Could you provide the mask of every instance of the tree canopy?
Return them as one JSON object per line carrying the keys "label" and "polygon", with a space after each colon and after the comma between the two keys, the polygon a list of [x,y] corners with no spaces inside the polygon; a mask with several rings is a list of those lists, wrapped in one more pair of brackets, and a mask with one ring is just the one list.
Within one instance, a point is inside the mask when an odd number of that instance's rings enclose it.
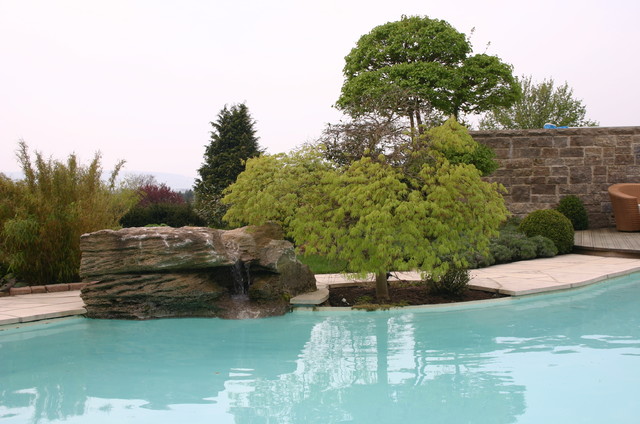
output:
{"label": "tree canopy", "polygon": [[225,217],[232,225],[257,224],[275,220],[283,225],[287,234],[309,253],[320,253],[330,258],[348,261],[348,268],[360,273],[375,272],[379,297],[388,297],[386,275],[387,271],[419,269],[436,276],[441,275],[451,266],[460,267],[467,265],[466,256],[471,249],[486,250],[490,236],[495,234],[499,224],[507,215],[499,185],[484,182],[475,166],[464,163],[453,163],[446,158],[453,150],[463,153],[475,150],[475,142],[452,118],[444,126],[432,129],[416,140],[409,155],[410,159],[401,167],[391,165],[382,154],[379,158],[365,157],[342,166],[326,161],[318,149],[308,148],[288,154],[268,155],[248,160],[246,169],[228,189],[223,201],[231,206]]}
{"label": "tree canopy", "polygon": [[345,59],[344,75],[345,79],[337,107],[352,116],[365,112],[370,99],[383,100],[379,110],[388,113],[397,113],[409,118],[412,128],[419,128],[433,109],[447,116],[453,115],[457,118],[464,113],[478,113],[499,106],[509,106],[519,97],[519,88],[512,74],[512,68],[497,57],[484,54],[471,55],[472,47],[468,39],[445,21],[418,16],[404,17],[400,20],[375,27],[370,33],[363,35]]}
{"label": "tree canopy", "polygon": [[204,162],[198,171],[200,177],[196,180],[194,188],[196,200],[196,209],[208,223],[217,226],[223,225],[221,219],[225,212],[225,208],[220,202],[223,190],[235,181],[237,177],[245,168],[245,161],[250,158],[258,156],[262,153],[254,127],[255,123],[250,114],[248,108],[245,104],[240,104],[229,107],[225,106],[219,113],[216,121],[210,123],[213,127],[211,134],[211,141],[206,147]]}
{"label": "tree canopy", "polygon": [[528,129],[543,128],[545,124],[549,123],[559,126],[569,126],[574,127],[597,126],[597,122],[586,118],[586,108],[582,101],[574,97],[573,90],[566,81],[563,85],[557,86],[552,78],[546,79],[539,84],[534,83],[531,76],[523,76],[517,80],[521,87],[522,97],[511,106],[493,108],[480,120],[480,129]]}

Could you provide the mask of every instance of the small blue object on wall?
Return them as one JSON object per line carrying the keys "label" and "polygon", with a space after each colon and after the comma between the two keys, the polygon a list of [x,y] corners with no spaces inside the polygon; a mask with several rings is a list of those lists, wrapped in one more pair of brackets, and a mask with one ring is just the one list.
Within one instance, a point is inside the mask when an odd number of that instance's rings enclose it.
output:
{"label": "small blue object on wall", "polygon": [[551,129],[564,128],[568,128],[568,126],[556,126],[555,124],[547,123],[542,127],[545,129]]}

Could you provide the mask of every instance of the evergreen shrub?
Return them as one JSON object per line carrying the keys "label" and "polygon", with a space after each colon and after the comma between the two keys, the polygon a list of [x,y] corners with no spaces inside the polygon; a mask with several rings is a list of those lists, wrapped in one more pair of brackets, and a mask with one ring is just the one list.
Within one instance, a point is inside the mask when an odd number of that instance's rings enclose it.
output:
{"label": "evergreen shrub", "polygon": [[497,262],[502,262],[500,263],[522,260],[532,259],[536,257],[536,244],[530,240],[522,233],[513,231],[503,231],[498,238],[491,241],[490,250]]}
{"label": "evergreen shrub", "polygon": [[574,230],[584,230],[588,229],[588,216],[584,205],[580,198],[574,195],[568,195],[561,199],[556,209],[570,220],[573,226]]}
{"label": "evergreen shrub", "polygon": [[469,271],[467,269],[453,266],[452,265],[446,273],[439,278],[429,280],[427,284],[429,288],[430,292],[452,297],[460,297],[466,289],[470,279]]}
{"label": "evergreen shrub", "polygon": [[466,258],[470,268],[480,268],[490,266],[496,263],[506,263],[523,260],[533,259],[537,257],[551,257],[557,255],[558,251],[553,241],[546,237],[540,235],[528,237],[519,230],[521,220],[517,218],[511,218],[501,225],[499,236],[491,239],[489,246],[489,251],[483,254],[474,251],[470,248],[469,253]]}
{"label": "evergreen shrub", "polygon": [[571,221],[561,213],[554,209],[547,209],[545,210],[538,210],[531,213],[525,217],[521,223],[519,228],[526,236],[531,237],[539,235],[546,237],[553,241],[558,250],[559,254],[571,253],[574,243],[574,230]]}
{"label": "evergreen shrub", "polygon": [[553,241],[548,238],[541,235],[538,235],[533,237],[529,238],[536,246],[536,251],[537,257],[552,257],[558,255],[558,250]]}
{"label": "evergreen shrub", "polygon": [[124,227],[143,227],[152,224],[156,225],[163,224],[171,227],[194,226],[204,226],[205,222],[200,216],[195,213],[190,204],[182,203],[157,203],[146,206],[139,205],[134,207],[120,219],[120,224]]}

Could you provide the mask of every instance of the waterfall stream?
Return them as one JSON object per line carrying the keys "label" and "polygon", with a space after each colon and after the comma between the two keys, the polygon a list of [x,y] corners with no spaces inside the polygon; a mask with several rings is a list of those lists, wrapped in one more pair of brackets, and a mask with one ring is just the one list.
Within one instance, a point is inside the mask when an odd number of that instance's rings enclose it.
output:
{"label": "waterfall stream", "polygon": [[234,294],[237,295],[247,295],[249,287],[251,284],[250,269],[250,265],[238,259],[231,268],[231,272],[233,280]]}

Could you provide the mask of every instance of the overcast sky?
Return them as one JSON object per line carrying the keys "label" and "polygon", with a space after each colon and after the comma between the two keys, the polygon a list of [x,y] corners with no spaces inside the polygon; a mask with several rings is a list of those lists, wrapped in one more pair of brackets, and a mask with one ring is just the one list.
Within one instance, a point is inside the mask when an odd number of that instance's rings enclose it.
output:
{"label": "overcast sky", "polygon": [[85,164],[100,150],[106,170],[119,159],[126,159],[128,172],[165,172],[197,177],[213,120],[223,106],[245,101],[255,121],[260,143],[271,153],[286,151],[318,136],[327,122],[338,122],[340,115],[333,107],[342,85],[344,58],[359,38],[375,26],[400,19],[401,15],[422,15],[445,20],[467,35],[475,27],[472,42],[477,53],[486,51],[513,65],[515,75],[532,75],[535,81],[553,77],[558,84],[567,81],[587,107],[587,116],[605,126],[640,126],[640,57],[638,53],[640,42],[640,1],[541,0],[537,1],[499,0],[328,0],[309,2],[297,0],[207,0],[67,0],[0,0],[0,173],[20,170],[14,154],[20,138],[32,148],[60,160],[74,151]]}

